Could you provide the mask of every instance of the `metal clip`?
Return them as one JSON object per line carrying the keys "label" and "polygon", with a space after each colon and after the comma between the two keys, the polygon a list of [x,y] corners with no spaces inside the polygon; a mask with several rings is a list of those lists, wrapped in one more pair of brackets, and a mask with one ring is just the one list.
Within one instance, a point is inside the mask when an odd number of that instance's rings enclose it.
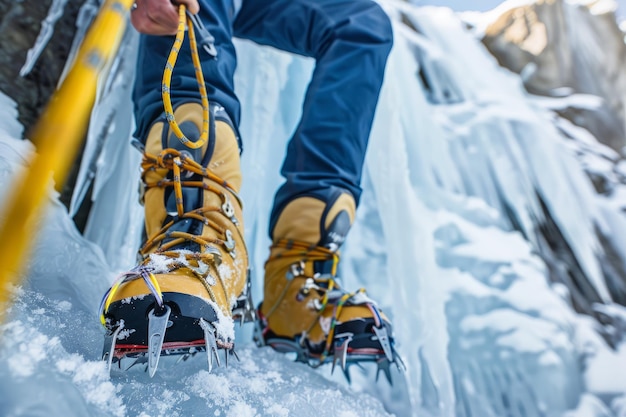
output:
{"label": "metal clip", "polygon": [[286,279],[290,281],[297,277],[303,276],[304,275],[305,265],[303,261],[298,262],[300,263],[295,263],[291,265],[290,265],[289,269],[286,274]]}
{"label": "metal clip", "polygon": [[230,217],[234,216],[235,212],[233,207],[232,204],[228,198],[229,197],[224,197],[224,202],[221,207],[223,212],[225,216]]}
{"label": "metal clip", "polygon": [[197,30],[198,38],[198,44],[213,58],[217,58],[217,50],[214,45],[215,39],[206,28],[200,19],[197,15],[192,14],[187,10],[186,15],[187,13],[188,18],[192,21],[193,25]]}
{"label": "metal clip", "polygon": [[231,231],[227,229],[225,232],[226,242],[225,240],[224,245],[233,259],[236,258],[235,244],[236,244]]}
{"label": "metal clip", "polygon": [[311,290],[319,290],[321,289],[316,283],[314,279],[309,277],[310,278],[307,278],[304,284],[301,288],[299,292],[303,295],[306,296],[310,293]]}

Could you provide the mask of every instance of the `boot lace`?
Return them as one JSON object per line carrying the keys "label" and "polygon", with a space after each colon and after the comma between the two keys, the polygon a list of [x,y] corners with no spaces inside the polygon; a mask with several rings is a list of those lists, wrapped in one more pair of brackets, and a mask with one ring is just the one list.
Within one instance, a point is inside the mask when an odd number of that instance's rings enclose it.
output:
{"label": "boot lace", "polygon": [[[225,189],[241,205],[239,197],[231,185],[181,151],[167,148],[157,155],[145,153],[142,165],[143,172],[165,169],[172,172],[172,179],[165,178],[151,183],[144,183],[145,189],[173,187],[177,212],[175,216],[165,224],[144,243],[139,252],[143,259],[142,263],[136,267],[119,275],[101,301],[101,323],[105,325],[105,315],[117,291],[122,283],[142,278],[154,297],[159,307],[163,307],[163,296],[154,273],[168,273],[181,268],[187,268],[201,281],[213,302],[217,301],[210,283],[206,279],[209,263],[219,267],[222,261],[222,251],[217,247],[221,247],[233,257],[237,256],[233,231],[218,224],[209,218],[209,213],[220,213],[231,221],[234,225],[238,225],[233,204]],[[207,205],[200,208],[184,212],[182,187],[194,187],[209,191],[220,197],[221,205]],[[183,219],[193,219],[201,222],[215,232],[213,237],[198,236],[187,232],[170,230],[172,226]],[[204,181],[181,181],[181,172],[191,172],[222,186],[219,188]],[[195,252],[173,248],[185,242],[192,242],[200,246],[200,252]],[[223,291],[227,293],[227,288],[221,274],[216,274]],[[233,227],[242,242],[243,238],[238,228]]]}
{"label": "boot lace", "polygon": [[[328,308],[332,308],[331,319],[323,351],[320,358],[320,364],[332,353],[333,343],[335,336],[336,325],[343,309],[350,300],[355,304],[363,304],[370,309],[376,327],[381,327],[383,322],[379,312],[373,301],[366,296],[366,291],[363,287],[353,292],[347,292],[341,288],[336,279],[336,274],[339,261],[339,256],[336,252],[326,248],[292,240],[284,239],[276,242],[272,247],[285,249],[270,257],[267,262],[282,258],[294,258],[300,262],[293,263],[288,273],[289,283],[283,289],[276,302],[269,311],[266,317],[269,318],[275,311],[281,303],[286,295],[288,290],[297,277],[306,279],[299,291],[299,295],[306,296],[313,290],[317,291],[321,296],[321,301],[316,306],[317,314],[314,320],[304,332],[299,344],[304,347],[306,336],[319,322],[320,318]],[[316,261],[332,261],[332,266],[329,274],[316,274],[310,278],[304,272],[304,264]],[[357,298],[366,299],[365,303]]]}

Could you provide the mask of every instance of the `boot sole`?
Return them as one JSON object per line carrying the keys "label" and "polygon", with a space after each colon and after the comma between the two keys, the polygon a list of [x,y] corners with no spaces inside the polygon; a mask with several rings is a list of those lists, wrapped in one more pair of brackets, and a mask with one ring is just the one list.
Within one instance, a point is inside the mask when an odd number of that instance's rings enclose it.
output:
{"label": "boot sole", "polygon": [[[198,297],[182,293],[170,292],[163,292],[164,304],[172,308],[165,335],[164,346],[174,346],[178,344],[203,344],[204,332],[199,324],[201,318],[210,323],[217,321],[218,317],[213,307],[206,301]],[[135,297],[114,302],[110,306],[105,317],[110,325],[109,330],[111,331],[123,322],[123,338],[118,337],[115,350],[127,348],[133,350],[142,349],[146,350],[148,345],[148,314],[157,307],[153,297],[147,294],[145,297]]]}

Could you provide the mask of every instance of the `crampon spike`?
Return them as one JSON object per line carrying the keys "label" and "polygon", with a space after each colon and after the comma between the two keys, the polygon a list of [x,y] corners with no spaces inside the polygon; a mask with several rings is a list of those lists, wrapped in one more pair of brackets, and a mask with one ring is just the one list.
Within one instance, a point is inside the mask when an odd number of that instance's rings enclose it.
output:
{"label": "crampon spike", "polygon": [[261,325],[260,320],[255,320],[253,332],[253,340],[255,343],[257,347],[262,347],[266,345],[266,342],[263,336],[263,330]]}
{"label": "crampon spike", "polygon": [[343,368],[342,368],[344,375],[348,383],[351,384],[351,377],[349,371],[349,367],[347,366]]}
{"label": "crampon spike", "polygon": [[201,318],[199,321],[199,323],[204,332],[204,336],[206,347],[206,351],[208,363],[208,369],[209,373],[212,372],[213,366],[214,357],[218,367],[221,366],[220,361],[218,354],[218,348],[213,326]]}
{"label": "crampon spike", "polygon": [[333,373],[337,362],[339,362],[341,367],[345,373],[346,365],[348,348],[349,344],[353,339],[351,334],[347,334],[343,335],[336,335],[337,338],[346,337],[341,344],[337,346],[335,346],[333,359],[331,371],[331,375]]}
{"label": "crampon spike", "polygon": [[[140,365],[145,364],[148,362],[148,358],[144,355],[145,356],[141,356],[135,359],[131,365],[126,368],[126,371],[130,370],[132,368],[137,365]],[[144,369],[147,370],[147,369],[148,368]]]}
{"label": "crampon spike", "polygon": [[387,330],[384,326],[378,327],[373,326],[373,330],[376,335],[385,355],[389,362],[393,362],[394,360],[393,349],[391,345]]}
{"label": "crampon spike", "polygon": [[378,359],[377,364],[376,381],[378,381],[381,370],[384,374],[390,385],[393,385],[391,377],[390,365],[391,363],[388,358],[383,358],[379,360]]}
{"label": "crampon spike", "polygon": [[193,355],[189,353],[182,355],[177,359],[176,364],[178,364],[182,362],[185,362]]}
{"label": "crampon spike", "polygon": [[400,372],[406,372],[407,369],[405,364],[400,355],[394,350],[394,363],[395,361],[397,367]]}
{"label": "crampon spike", "polygon": [[248,276],[247,280],[246,289],[244,293],[238,298],[236,303],[236,307],[233,311],[233,318],[238,320],[240,327],[245,323],[252,322],[256,322],[256,311],[253,306],[253,302],[251,296],[251,284],[250,275],[248,271]]}
{"label": "crampon spike", "polygon": [[119,334],[124,326],[123,321],[115,330],[112,334],[106,336],[105,343],[105,349],[108,344],[110,350],[103,352],[103,359],[107,359],[107,369],[110,373],[112,367],[112,363],[115,351],[116,342]]}
{"label": "crampon spike", "polygon": [[153,308],[148,315],[148,368],[150,377],[154,376],[156,372],[161,354],[161,352],[165,338],[165,334],[168,324],[171,308],[164,304],[163,309],[158,316]]}

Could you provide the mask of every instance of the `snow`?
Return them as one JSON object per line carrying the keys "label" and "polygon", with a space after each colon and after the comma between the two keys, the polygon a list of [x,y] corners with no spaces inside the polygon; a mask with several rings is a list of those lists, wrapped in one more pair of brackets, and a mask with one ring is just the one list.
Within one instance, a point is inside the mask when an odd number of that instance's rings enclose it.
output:
{"label": "snow", "polygon": [[17,120],[18,113],[15,102],[8,97],[3,92],[0,96],[0,120],[2,120],[2,124],[0,124],[0,134],[2,139],[13,138],[22,138],[23,129],[22,125]]}
{"label": "snow", "polygon": [[[23,286],[13,289],[15,300],[6,323],[0,327],[0,415],[15,416],[326,416],[505,416],[626,416],[626,329],[624,308],[612,304],[596,231],[601,230],[621,259],[626,258],[626,190],[620,182],[626,175],[619,156],[588,133],[555,115],[554,110],[565,106],[594,107],[598,102],[596,97],[580,96],[540,101],[524,93],[521,78],[501,69],[450,10],[380,1],[394,20],[395,40],[370,141],[357,220],[342,252],[341,286],[351,289],[363,286],[393,320],[397,346],[408,367],[404,376],[393,370],[394,387],[376,377],[373,367],[351,368],[353,384],[349,387],[340,373],[293,363],[284,355],[252,346],[250,325],[235,329],[239,361],[207,373],[205,356],[200,354],[176,365],[166,357],[151,380],[141,366],[108,374],[100,359],[103,333],[96,306],[118,272],[132,266],[141,231],[141,209],[136,198],[139,153],[130,147],[129,93],[132,77],[133,48],[129,45],[100,88],[71,214],[75,211],[91,182],[95,180],[94,208],[85,237],[79,234],[53,191]],[[287,140],[296,124],[313,61],[237,40],[239,64],[235,83],[243,106],[242,123],[246,239],[253,268],[253,300],[261,301],[263,265],[268,252],[267,221],[273,192],[281,181],[278,171]],[[23,167],[33,146],[22,138],[14,103],[0,93],[0,184],[8,188],[13,171]],[[538,228],[550,216],[585,277],[585,295],[596,294],[595,315],[606,319],[606,324],[574,312],[575,288],[567,269],[572,267],[549,248]],[[591,174],[605,178],[611,192],[598,195],[588,179]],[[418,32],[399,22],[408,19]],[[130,32],[124,45],[135,42]]]}

